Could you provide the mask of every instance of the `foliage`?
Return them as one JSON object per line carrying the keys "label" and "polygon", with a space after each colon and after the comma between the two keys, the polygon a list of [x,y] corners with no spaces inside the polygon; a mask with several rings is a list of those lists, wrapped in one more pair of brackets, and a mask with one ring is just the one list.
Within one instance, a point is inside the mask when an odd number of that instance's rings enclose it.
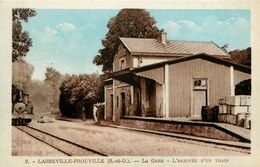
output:
{"label": "foliage", "polygon": [[59,113],[59,100],[60,92],[59,88],[61,84],[62,80],[62,75],[57,71],[53,68],[52,67],[48,67],[47,66],[45,75],[45,79],[44,81],[48,88],[48,92],[45,93],[47,93],[50,100],[49,101],[50,109],[52,113]]}
{"label": "foliage", "polygon": [[36,15],[36,11],[28,8],[20,9],[16,8],[18,9],[13,9],[12,16],[13,25],[12,42],[12,63],[20,58],[24,57],[29,50],[29,49],[32,45],[32,41],[30,37],[29,38],[29,33],[26,31],[22,31],[22,27],[21,22],[22,21],[28,22],[28,18]]}
{"label": "foliage", "polygon": [[247,80],[242,81],[235,86],[235,94],[238,95],[251,95],[251,79],[247,79]]}
{"label": "foliage", "polygon": [[[99,100],[98,98],[101,81],[98,74],[82,74],[80,75],[69,75],[65,76],[65,77],[61,84],[60,91],[61,92],[60,97],[60,102],[59,104],[60,110],[63,115],[72,117],[76,115],[77,117],[77,112],[81,112],[81,114],[85,114],[82,112],[83,108],[82,107],[86,105],[91,106]],[[93,110],[88,107],[85,108],[88,110]]]}
{"label": "foliage", "polygon": [[107,25],[107,26],[109,30],[104,40],[102,40],[102,44],[104,48],[100,50],[99,51],[100,54],[95,57],[93,61],[94,64],[99,65],[103,65],[102,71],[106,73],[112,71],[112,67],[114,57],[118,47],[118,37],[127,37],[150,38],[154,38],[158,36],[159,32],[158,28],[155,26],[156,22],[156,20],[152,17],[150,15],[146,10],[140,9],[123,9],[119,11],[119,12],[116,17],[111,18]]}
{"label": "foliage", "polygon": [[229,53],[231,56],[231,61],[235,63],[245,65],[251,67],[251,47],[246,48],[248,49],[241,50],[237,50],[239,49],[232,51],[229,52]]}

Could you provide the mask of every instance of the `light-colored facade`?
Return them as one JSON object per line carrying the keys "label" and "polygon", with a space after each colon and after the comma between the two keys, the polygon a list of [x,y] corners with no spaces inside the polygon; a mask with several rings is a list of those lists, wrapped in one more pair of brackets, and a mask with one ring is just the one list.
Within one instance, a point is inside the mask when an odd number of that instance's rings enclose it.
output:
{"label": "light-colored facade", "polygon": [[[250,78],[251,69],[247,67],[231,63],[225,60],[230,56],[214,44],[210,43],[192,43],[192,47],[197,46],[201,48],[183,49],[184,51],[193,49],[195,53],[201,51],[209,52],[205,54],[179,53],[182,49],[178,47],[179,52],[174,54],[176,42],[160,42],[167,39],[162,39],[158,41],[141,39],[144,44],[140,44],[140,46],[136,42],[140,39],[122,38],[113,64],[113,72],[106,81],[105,88],[105,119],[110,121],[119,122],[121,116],[136,116],[166,118],[200,118],[201,106],[210,105],[217,105],[218,99],[228,95],[233,95],[235,90],[235,85],[241,81]],[[191,44],[184,45],[182,41],[182,46],[188,48]],[[157,47],[157,53],[154,48]],[[208,55],[210,53],[215,55]]]}

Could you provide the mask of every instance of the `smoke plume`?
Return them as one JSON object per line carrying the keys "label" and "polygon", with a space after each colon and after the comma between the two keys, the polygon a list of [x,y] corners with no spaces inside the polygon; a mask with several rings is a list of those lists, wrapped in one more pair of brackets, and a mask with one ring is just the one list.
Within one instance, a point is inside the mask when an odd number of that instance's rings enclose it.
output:
{"label": "smoke plume", "polygon": [[17,88],[24,91],[24,93],[29,94],[30,99],[33,105],[34,117],[38,118],[45,114],[49,114],[50,112],[50,98],[48,95],[50,90],[45,82],[41,81],[32,81],[32,76],[34,69],[33,65],[32,65],[28,63],[23,60],[17,60],[16,62],[12,63],[12,84]]}
{"label": "smoke plume", "polygon": [[34,69],[34,67],[30,64],[26,63],[25,61],[19,60],[13,63],[12,64],[12,84],[17,88],[24,91],[25,93],[29,93],[31,85],[32,84],[31,79]]}

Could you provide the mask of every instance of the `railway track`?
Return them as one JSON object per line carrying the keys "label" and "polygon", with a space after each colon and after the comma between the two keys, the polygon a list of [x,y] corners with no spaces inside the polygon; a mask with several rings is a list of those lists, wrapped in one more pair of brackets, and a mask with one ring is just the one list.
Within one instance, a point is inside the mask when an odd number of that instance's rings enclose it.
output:
{"label": "railway track", "polygon": [[208,140],[207,138],[199,137],[192,136],[179,134],[175,133],[171,133],[158,131],[149,130],[141,129],[126,127],[122,127],[114,125],[103,125],[103,126],[121,129],[138,132],[142,133],[146,133],[150,134],[157,135],[167,136],[172,138],[181,142],[187,143],[191,143],[199,145],[207,145],[216,148],[233,151],[247,153],[245,154],[250,154],[251,152],[251,148],[248,143],[244,143],[238,142],[235,144],[232,142],[225,141],[221,142],[220,140],[216,140],[212,139]]}
{"label": "railway track", "polygon": [[22,131],[36,139],[47,144],[48,145],[60,151],[69,156],[109,156],[104,153],[98,151],[91,148],[88,148],[86,147],[73,142],[59,137],[44,131],[28,126],[17,126],[15,127],[21,131]]}

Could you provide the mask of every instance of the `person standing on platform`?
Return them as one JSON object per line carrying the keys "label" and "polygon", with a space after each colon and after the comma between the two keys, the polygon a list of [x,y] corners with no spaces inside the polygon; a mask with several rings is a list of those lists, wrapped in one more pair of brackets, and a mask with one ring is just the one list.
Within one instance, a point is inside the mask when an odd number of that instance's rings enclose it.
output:
{"label": "person standing on platform", "polygon": [[95,124],[100,125],[100,109],[99,104],[101,103],[96,103],[98,104],[94,104],[93,109],[93,115],[95,123]]}

